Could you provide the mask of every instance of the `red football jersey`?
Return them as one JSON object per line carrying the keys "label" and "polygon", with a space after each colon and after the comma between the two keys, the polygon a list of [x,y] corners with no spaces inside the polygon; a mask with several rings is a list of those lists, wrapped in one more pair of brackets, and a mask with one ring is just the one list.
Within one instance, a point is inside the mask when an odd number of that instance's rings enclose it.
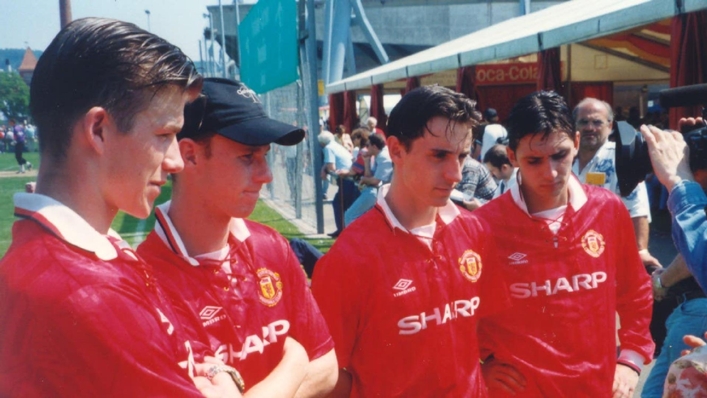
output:
{"label": "red football jersey", "polygon": [[170,305],[154,282],[149,266],[130,251],[126,251],[94,229],[76,213],[51,198],[37,194],[16,194],[16,215],[25,219],[16,222],[13,227],[13,242],[0,264],[0,396],[25,397],[54,397],[201,396],[184,368],[190,361],[190,346],[181,333]]}
{"label": "red football jersey", "polygon": [[138,248],[138,252],[154,269],[158,279],[179,310],[178,317],[189,336],[197,362],[205,355],[217,356],[239,370],[248,389],[262,380],[281,362],[285,337],[292,337],[304,347],[311,361],[331,351],[335,347],[331,336],[307,285],[304,272],[286,240],[271,228],[248,220],[232,219],[229,240],[230,249],[225,270],[222,261],[198,260],[188,255],[177,231],[168,217],[169,202],[156,209],[157,222],[155,229]]}
{"label": "red football jersey", "polygon": [[413,397],[486,397],[486,390],[480,371],[476,331],[478,318],[506,307],[508,302],[504,284],[495,266],[489,259],[494,258],[491,244],[479,223],[468,211],[461,215],[452,202],[438,213],[434,235],[428,245],[393,221],[379,195],[379,202],[374,208],[344,230],[331,249],[316,265],[312,285],[313,291],[334,338],[339,366],[351,373],[353,382],[351,396]]}
{"label": "red football jersey", "polygon": [[570,178],[570,200],[557,233],[551,231],[546,221],[529,215],[525,209],[517,187],[475,211],[475,215],[488,221],[490,227],[487,233],[496,240],[499,258],[493,262],[501,267],[513,304],[510,309],[482,320],[478,331],[483,358],[489,355],[515,366],[527,379],[526,392],[515,396],[534,397],[553,397],[570,396],[607,397],[611,395],[617,357],[616,336],[616,311],[620,315],[621,328],[618,332],[622,350],[636,351],[646,364],[651,360],[654,347],[648,328],[652,309],[652,295],[649,278],[638,255],[633,228],[628,212],[617,196],[607,190],[580,184],[575,178]]}

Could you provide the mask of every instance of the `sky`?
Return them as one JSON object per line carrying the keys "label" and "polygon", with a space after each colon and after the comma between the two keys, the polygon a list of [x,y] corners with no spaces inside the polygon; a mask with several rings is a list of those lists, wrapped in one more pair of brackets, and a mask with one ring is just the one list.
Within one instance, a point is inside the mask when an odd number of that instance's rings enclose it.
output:
{"label": "sky", "polygon": [[[148,22],[145,10],[150,10],[150,31],[178,46],[194,61],[199,61],[199,40],[203,38],[203,29],[208,26],[208,19],[201,15],[207,12],[206,6],[218,5],[218,0],[70,0],[73,20],[91,16],[112,18],[134,23],[144,29],[148,29]],[[0,36],[0,48],[24,48],[28,45],[34,50],[45,50],[60,29],[59,0],[0,0],[0,25],[2,29]],[[233,0],[222,0],[223,4],[233,4]]]}

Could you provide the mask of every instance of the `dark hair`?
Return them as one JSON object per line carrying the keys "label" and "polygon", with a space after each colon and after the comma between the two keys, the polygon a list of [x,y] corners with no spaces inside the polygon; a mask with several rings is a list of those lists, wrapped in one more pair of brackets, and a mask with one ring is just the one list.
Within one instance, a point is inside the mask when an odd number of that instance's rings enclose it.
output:
{"label": "dark hair", "polygon": [[475,102],[462,94],[437,85],[419,87],[407,93],[393,109],[389,117],[387,127],[387,135],[396,137],[408,151],[412,142],[424,135],[428,122],[435,117],[443,117],[448,119],[453,123],[462,123],[469,124],[473,128],[481,119],[480,113],[475,110]]}
{"label": "dark hair", "polygon": [[334,133],[337,135],[341,134],[345,134],[346,132],[346,128],[344,125],[340,125],[336,127]]}
{"label": "dark hair", "polygon": [[363,147],[368,143],[371,133],[368,129],[364,128],[357,128],[352,132],[351,137],[352,141],[356,139],[360,139],[359,146],[359,147]]}
{"label": "dark hair", "polygon": [[511,165],[510,161],[508,157],[505,145],[499,144],[495,144],[487,151],[483,158],[483,163],[489,163],[493,166],[500,169],[505,164]]}
{"label": "dark hair", "polygon": [[555,131],[564,132],[571,136],[575,130],[570,111],[563,97],[552,91],[537,91],[519,100],[514,106],[510,113],[506,126],[508,133],[509,147],[515,152],[521,139],[526,136],[542,133],[543,140]]}
{"label": "dark hair", "polygon": [[369,137],[370,144],[376,146],[379,150],[383,149],[386,145],[386,143],[384,139],[378,134],[371,134]]}
{"label": "dark hair", "polygon": [[120,131],[127,132],[132,129],[135,115],[146,108],[149,101],[161,89],[167,86],[179,87],[185,90],[201,85],[201,78],[192,62],[179,48],[131,23],[101,18],[84,18],[72,22],[59,32],[40,58],[35,69],[30,90],[30,111],[36,123],[42,151],[60,161],[64,158],[71,139],[72,127],[91,107],[98,106],[105,108],[114,119]]}

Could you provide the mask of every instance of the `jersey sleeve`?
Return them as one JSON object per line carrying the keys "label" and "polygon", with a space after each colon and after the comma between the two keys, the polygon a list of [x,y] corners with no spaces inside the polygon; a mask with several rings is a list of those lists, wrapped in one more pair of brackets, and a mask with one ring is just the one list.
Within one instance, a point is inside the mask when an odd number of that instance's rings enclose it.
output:
{"label": "jersey sleeve", "polygon": [[[197,397],[201,395],[188,376],[188,370],[179,366],[182,361],[186,368],[191,353],[188,342],[179,343],[175,335],[175,325],[155,308],[150,308],[143,296],[138,292],[106,285],[83,286],[64,300],[34,315],[36,319],[32,328],[28,330],[26,343],[37,345],[30,355],[37,374],[42,376],[47,389],[64,396],[170,396]],[[176,344],[182,344],[182,349],[177,350]],[[180,358],[177,352],[183,352],[184,357]]]}
{"label": "jersey sleeve", "polygon": [[289,285],[283,288],[290,296],[286,300],[293,322],[291,332],[291,336],[305,348],[309,357],[310,361],[319,358],[334,348],[334,344],[326,323],[306,283],[305,273],[295,255],[287,244],[286,248],[287,254],[286,259]]}
{"label": "jersey sleeve", "polygon": [[650,278],[646,272],[636,247],[631,219],[627,211],[621,206],[617,204],[615,211],[617,215],[617,233],[614,238],[618,243],[618,251],[616,269],[616,306],[621,326],[618,332],[621,348],[636,351],[644,357],[644,363],[650,363],[655,346],[652,340],[649,331],[653,302]]}
{"label": "jersey sleeve", "polygon": [[312,281],[312,292],[319,305],[334,340],[337,359],[340,368],[348,367],[354,346],[361,314],[362,302],[365,296],[364,289],[360,289],[359,272],[350,272],[349,266],[351,262],[349,257],[356,253],[348,253],[339,245],[335,244],[330,251],[321,258],[317,263]]}

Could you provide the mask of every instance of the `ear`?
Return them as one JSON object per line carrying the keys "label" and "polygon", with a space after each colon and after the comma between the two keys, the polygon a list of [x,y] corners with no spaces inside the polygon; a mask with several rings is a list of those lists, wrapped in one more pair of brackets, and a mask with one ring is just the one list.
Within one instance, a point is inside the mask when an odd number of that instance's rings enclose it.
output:
{"label": "ear", "polygon": [[508,146],[506,147],[507,155],[509,160],[513,166],[514,167],[519,167],[518,161],[516,157],[515,151],[514,151],[509,147]]}
{"label": "ear", "polygon": [[185,168],[197,165],[197,160],[200,156],[201,146],[191,139],[187,138],[183,138],[178,143],[179,148],[185,167]]}
{"label": "ear", "polygon": [[576,152],[579,148],[580,140],[580,135],[579,131],[575,131],[574,134],[574,136],[570,136],[573,140],[575,150]]}
{"label": "ear", "polygon": [[389,136],[386,140],[386,144],[389,149],[389,154],[394,164],[401,162],[402,158],[403,152],[405,152],[405,148],[398,138],[393,136]]}
{"label": "ear", "polygon": [[106,140],[109,134],[117,133],[117,127],[107,111],[101,107],[92,107],[75,126],[74,134],[78,134],[78,138],[92,148],[97,154],[103,154],[107,151]]}

